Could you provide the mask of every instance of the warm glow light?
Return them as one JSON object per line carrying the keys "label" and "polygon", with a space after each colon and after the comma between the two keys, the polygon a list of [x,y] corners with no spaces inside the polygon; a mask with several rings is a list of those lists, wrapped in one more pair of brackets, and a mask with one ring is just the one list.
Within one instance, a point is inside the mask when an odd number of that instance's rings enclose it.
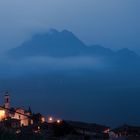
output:
{"label": "warm glow light", "polygon": [[105,131],[104,129],[104,133],[109,133],[110,129],[106,129]]}
{"label": "warm glow light", "polygon": [[53,118],[51,117],[49,117],[49,121],[53,121]]}
{"label": "warm glow light", "polygon": [[17,134],[21,133],[21,130],[17,130],[16,133]]}
{"label": "warm glow light", "polygon": [[38,126],[38,130],[40,130],[40,126]]}
{"label": "warm glow light", "polygon": [[5,118],[5,110],[0,110],[0,120],[1,120]]}
{"label": "warm glow light", "polygon": [[42,116],[41,121],[43,123],[46,121],[44,116],[43,118]]}
{"label": "warm glow light", "polygon": [[58,125],[60,122],[61,124],[61,120],[57,120]]}
{"label": "warm glow light", "polygon": [[54,121],[55,120],[51,117],[49,117],[48,120],[49,123],[53,123]]}
{"label": "warm glow light", "polygon": [[33,124],[33,120],[31,120],[31,124]]}
{"label": "warm glow light", "polygon": [[62,120],[54,117],[48,117],[47,121],[48,120],[47,122],[50,123],[55,123],[59,124],[63,121]]}

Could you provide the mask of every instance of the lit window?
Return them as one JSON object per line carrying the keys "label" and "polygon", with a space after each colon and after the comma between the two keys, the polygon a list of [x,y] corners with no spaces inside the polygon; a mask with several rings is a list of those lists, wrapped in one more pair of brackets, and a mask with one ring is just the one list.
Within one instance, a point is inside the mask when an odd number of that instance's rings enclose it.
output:
{"label": "lit window", "polygon": [[5,118],[5,110],[0,110],[0,120],[1,120]]}

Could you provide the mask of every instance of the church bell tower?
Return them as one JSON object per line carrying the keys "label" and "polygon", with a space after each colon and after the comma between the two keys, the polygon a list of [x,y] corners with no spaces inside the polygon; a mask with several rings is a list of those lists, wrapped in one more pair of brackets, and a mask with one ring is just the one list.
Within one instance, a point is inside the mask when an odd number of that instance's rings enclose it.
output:
{"label": "church bell tower", "polygon": [[10,97],[8,93],[7,91],[4,97],[4,104],[6,117],[9,117],[9,113],[10,105]]}

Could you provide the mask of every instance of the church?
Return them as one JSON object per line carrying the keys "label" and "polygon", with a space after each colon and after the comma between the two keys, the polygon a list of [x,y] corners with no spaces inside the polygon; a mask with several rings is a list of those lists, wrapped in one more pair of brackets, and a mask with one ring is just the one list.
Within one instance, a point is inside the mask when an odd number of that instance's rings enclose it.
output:
{"label": "church", "polygon": [[[25,110],[25,109],[18,107],[19,108],[15,108],[11,107],[10,102],[10,97],[8,93],[6,93],[4,97],[4,105],[2,106],[0,106],[0,122],[3,122],[7,120],[10,120],[18,123],[19,121],[19,125],[22,126],[26,126],[36,123],[36,120],[38,120],[38,123],[42,123],[45,122],[45,117],[43,117],[40,113],[36,114],[32,114],[30,107],[28,110]],[[38,119],[36,119],[36,116],[38,116]]]}

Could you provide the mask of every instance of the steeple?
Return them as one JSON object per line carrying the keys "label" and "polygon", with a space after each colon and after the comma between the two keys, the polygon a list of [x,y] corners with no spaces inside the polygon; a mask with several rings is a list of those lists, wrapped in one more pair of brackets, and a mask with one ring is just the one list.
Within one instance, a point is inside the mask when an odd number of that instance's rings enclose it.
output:
{"label": "steeple", "polygon": [[9,92],[6,92],[4,98],[4,106],[6,110],[5,111],[7,117],[9,117],[9,113],[10,105],[10,97],[8,93]]}
{"label": "steeple", "polygon": [[31,116],[32,112],[32,111],[30,107],[29,106],[28,111],[30,114]]}

